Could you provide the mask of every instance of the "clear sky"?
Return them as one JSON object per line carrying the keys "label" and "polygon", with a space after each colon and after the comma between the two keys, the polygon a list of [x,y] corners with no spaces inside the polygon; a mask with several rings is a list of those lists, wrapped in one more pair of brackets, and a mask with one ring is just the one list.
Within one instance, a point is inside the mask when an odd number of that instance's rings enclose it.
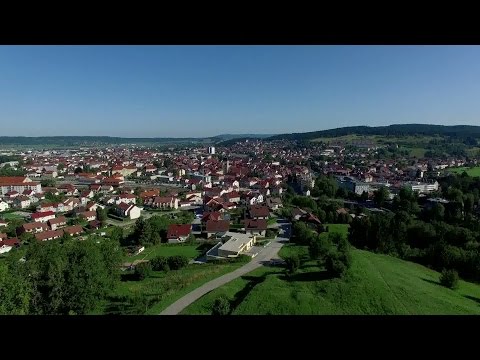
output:
{"label": "clear sky", "polygon": [[230,133],[281,133],[311,131],[354,125],[386,125],[400,123],[459,124],[480,125],[480,46],[0,46],[0,136],[101,135],[129,137],[199,137]]}

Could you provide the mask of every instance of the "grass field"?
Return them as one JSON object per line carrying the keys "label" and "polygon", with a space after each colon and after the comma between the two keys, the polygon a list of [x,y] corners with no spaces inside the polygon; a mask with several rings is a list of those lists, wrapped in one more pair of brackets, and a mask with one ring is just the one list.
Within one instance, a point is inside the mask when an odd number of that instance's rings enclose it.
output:
{"label": "grass field", "polygon": [[427,150],[425,148],[417,147],[411,147],[406,149],[410,151],[410,156],[416,157],[419,158],[424,158],[425,154]]}
{"label": "grass field", "polygon": [[7,220],[17,219],[24,220],[24,217],[20,215],[12,213],[0,213],[0,218]]}
{"label": "grass field", "polygon": [[201,251],[200,250],[199,245],[174,245],[161,244],[148,247],[140,254],[135,256],[125,256],[124,260],[129,262],[133,262],[135,260],[142,259],[149,260],[157,256],[165,256],[184,255],[191,259],[195,258],[200,255]]}
{"label": "grass field", "polygon": [[122,313],[126,314],[130,313],[134,314],[139,312],[132,311],[133,307],[124,297],[128,298],[137,295],[142,295],[147,299],[148,303],[145,310],[139,313],[154,314],[158,314],[167,307],[181,297],[207,282],[226,273],[230,272],[243,265],[242,263],[232,263],[230,264],[192,264],[181,270],[170,271],[166,273],[162,272],[153,272],[152,276],[142,281],[128,280],[129,274],[123,274],[124,279],[120,281],[114,293],[110,296],[108,300],[99,305],[93,314],[118,314],[121,308]]}
{"label": "grass field", "polygon": [[[359,250],[353,250],[353,264],[348,276],[344,279],[330,279],[315,262],[306,261],[298,273],[289,278],[284,277],[282,268],[260,268],[209,293],[184,310],[182,314],[210,314],[213,302],[219,295],[224,294],[232,300],[233,308],[232,314],[306,314],[367,314],[371,315],[396,314],[480,314],[480,285],[460,281],[459,289],[454,291],[443,287],[439,284],[439,273],[417,264],[386,256]],[[282,256],[297,252],[306,255],[306,247],[288,245],[282,249]]]}
{"label": "grass field", "polygon": [[469,176],[475,177],[479,177],[480,175],[480,166],[476,166],[478,167],[469,168],[465,167],[452,168],[447,171],[449,171],[454,173],[461,174],[465,171],[466,171]]}

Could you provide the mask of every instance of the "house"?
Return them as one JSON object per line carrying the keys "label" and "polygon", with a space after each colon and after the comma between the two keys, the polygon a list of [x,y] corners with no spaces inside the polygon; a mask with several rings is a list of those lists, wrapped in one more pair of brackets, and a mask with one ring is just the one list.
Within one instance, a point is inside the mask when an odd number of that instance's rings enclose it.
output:
{"label": "house", "polygon": [[17,229],[17,234],[28,233],[38,233],[43,232],[48,230],[48,226],[46,223],[42,222],[34,222],[30,223],[26,223],[21,226]]}
{"label": "house", "polygon": [[172,224],[168,226],[167,237],[169,243],[178,243],[185,242],[191,233],[192,228],[190,224]]}
{"label": "house", "polygon": [[80,225],[73,225],[75,226],[70,226],[63,229],[63,231],[67,234],[71,236],[78,235],[84,232],[83,227]]}
{"label": "house", "polygon": [[225,200],[226,201],[234,203],[240,203],[241,200],[240,195],[238,192],[234,191],[223,194],[223,197]]}
{"label": "house", "polygon": [[62,193],[67,196],[76,196],[79,194],[78,189],[76,189],[74,185],[70,184],[64,184],[57,187],[57,189]]}
{"label": "house", "polygon": [[301,216],[302,216],[307,213],[306,211],[301,209],[297,207],[295,208],[293,208],[291,214],[292,212],[292,218],[295,220],[299,220]]}
{"label": "house", "polygon": [[136,219],[140,217],[141,213],[141,209],[134,205],[130,204],[121,203],[115,208],[117,214],[122,217],[128,217],[131,219]]}
{"label": "house", "polygon": [[8,209],[9,207],[9,205],[5,202],[1,200],[0,201],[0,212],[2,212]]}
{"label": "house", "polygon": [[205,231],[207,235],[207,238],[210,238],[213,234],[228,232],[230,227],[230,222],[227,220],[208,220],[206,223]]}
{"label": "house", "polygon": [[241,254],[246,252],[255,244],[256,240],[255,236],[252,237],[246,234],[243,234],[231,232],[226,232],[222,238],[223,243],[218,249],[218,256],[228,258],[237,257]]}
{"label": "house", "polygon": [[66,226],[67,222],[65,216],[59,216],[59,217],[52,219],[48,220],[48,224],[51,230],[56,230],[62,227]]}
{"label": "house", "polygon": [[96,219],[96,211],[85,211],[77,214],[77,216],[84,219],[88,221],[92,221]]}
{"label": "house", "polygon": [[41,193],[42,189],[41,184],[37,182],[33,182],[32,180],[27,177],[21,177],[23,176],[18,177],[14,176],[13,177],[5,176],[0,176],[0,195],[4,195],[12,191],[19,193],[19,194],[26,190],[33,190],[37,193]]}
{"label": "house", "polygon": [[248,207],[248,214],[251,219],[268,219],[270,215],[270,213],[268,207],[263,205],[253,205]]}
{"label": "house", "polygon": [[96,220],[93,220],[88,223],[90,229],[93,229],[98,230],[101,226],[102,225],[100,221]]}
{"label": "house", "polygon": [[28,208],[31,204],[31,199],[28,197],[24,195],[20,195],[16,197],[15,198],[13,201],[13,205],[16,207],[23,208],[21,209]]}
{"label": "house", "polygon": [[3,240],[7,238],[8,237],[7,234],[3,233],[0,233],[0,240]]}
{"label": "house", "polygon": [[321,228],[322,224],[322,223],[316,216],[309,212],[304,214],[299,218],[299,220],[304,222],[308,225],[312,227],[317,230]]}
{"label": "house", "polygon": [[153,198],[153,201],[149,202],[147,201],[146,205],[148,205],[154,208],[171,209],[178,209],[179,203],[179,202],[178,198],[172,197],[162,197],[158,196]]}
{"label": "house", "polygon": [[121,194],[116,198],[115,203],[117,205],[123,202],[123,203],[130,204],[136,204],[136,199],[135,195],[131,194]]}
{"label": "house", "polygon": [[52,211],[48,211],[44,212],[40,212],[34,213],[30,215],[31,219],[36,222],[46,222],[51,219],[54,219],[55,217],[55,213]]}
{"label": "house", "polygon": [[246,234],[252,235],[256,235],[265,236],[265,235],[267,228],[267,220],[263,219],[246,219],[245,222],[245,230]]}
{"label": "house", "polygon": [[20,241],[16,238],[11,238],[9,239],[5,238],[1,239],[0,237],[0,254],[9,252],[12,248],[17,247],[20,245]]}
{"label": "house", "polygon": [[35,238],[39,241],[47,241],[59,238],[63,236],[63,230],[50,230],[35,234]]}
{"label": "house", "polygon": [[8,224],[7,223],[5,220],[0,219],[0,227],[7,227]]}
{"label": "house", "polygon": [[267,207],[271,210],[273,211],[277,210],[283,206],[281,199],[276,197],[271,197],[273,198],[267,198],[266,203]]}

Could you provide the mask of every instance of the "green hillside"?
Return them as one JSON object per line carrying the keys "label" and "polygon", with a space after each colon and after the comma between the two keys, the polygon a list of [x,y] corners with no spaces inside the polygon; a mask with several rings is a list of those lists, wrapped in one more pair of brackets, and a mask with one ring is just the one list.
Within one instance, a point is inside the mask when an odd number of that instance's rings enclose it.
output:
{"label": "green hillside", "polygon": [[[213,301],[223,293],[232,300],[233,308],[232,314],[408,314],[480,314],[480,285],[460,281],[458,290],[452,290],[442,287],[439,283],[439,273],[417,264],[391,257],[360,250],[353,250],[354,262],[346,279],[330,279],[322,269],[318,267],[316,262],[306,261],[298,272],[289,279],[284,276],[282,267],[262,267],[211,292],[184,310],[182,314],[210,314]],[[282,249],[280,256],[297,252],[305,255],[308,253],[305,247],[289,244]]]}

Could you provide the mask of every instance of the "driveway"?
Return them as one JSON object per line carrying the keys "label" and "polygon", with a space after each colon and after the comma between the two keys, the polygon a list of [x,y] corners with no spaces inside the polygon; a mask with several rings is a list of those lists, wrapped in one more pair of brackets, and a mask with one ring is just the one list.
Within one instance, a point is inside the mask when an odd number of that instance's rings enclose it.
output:
{"label": "driveway", "polygon": [[277,255],[284,242],[288,242],[287,238],[278,237],[266,247],[261,249],[257,256],[252,259],[249,263],[239,268],[232,272],[219,277],[203,285],[184,296],[172,304],[159,314],[162,315],[177,315],[188,306],[204,295],[213,290],[264,265]]}

